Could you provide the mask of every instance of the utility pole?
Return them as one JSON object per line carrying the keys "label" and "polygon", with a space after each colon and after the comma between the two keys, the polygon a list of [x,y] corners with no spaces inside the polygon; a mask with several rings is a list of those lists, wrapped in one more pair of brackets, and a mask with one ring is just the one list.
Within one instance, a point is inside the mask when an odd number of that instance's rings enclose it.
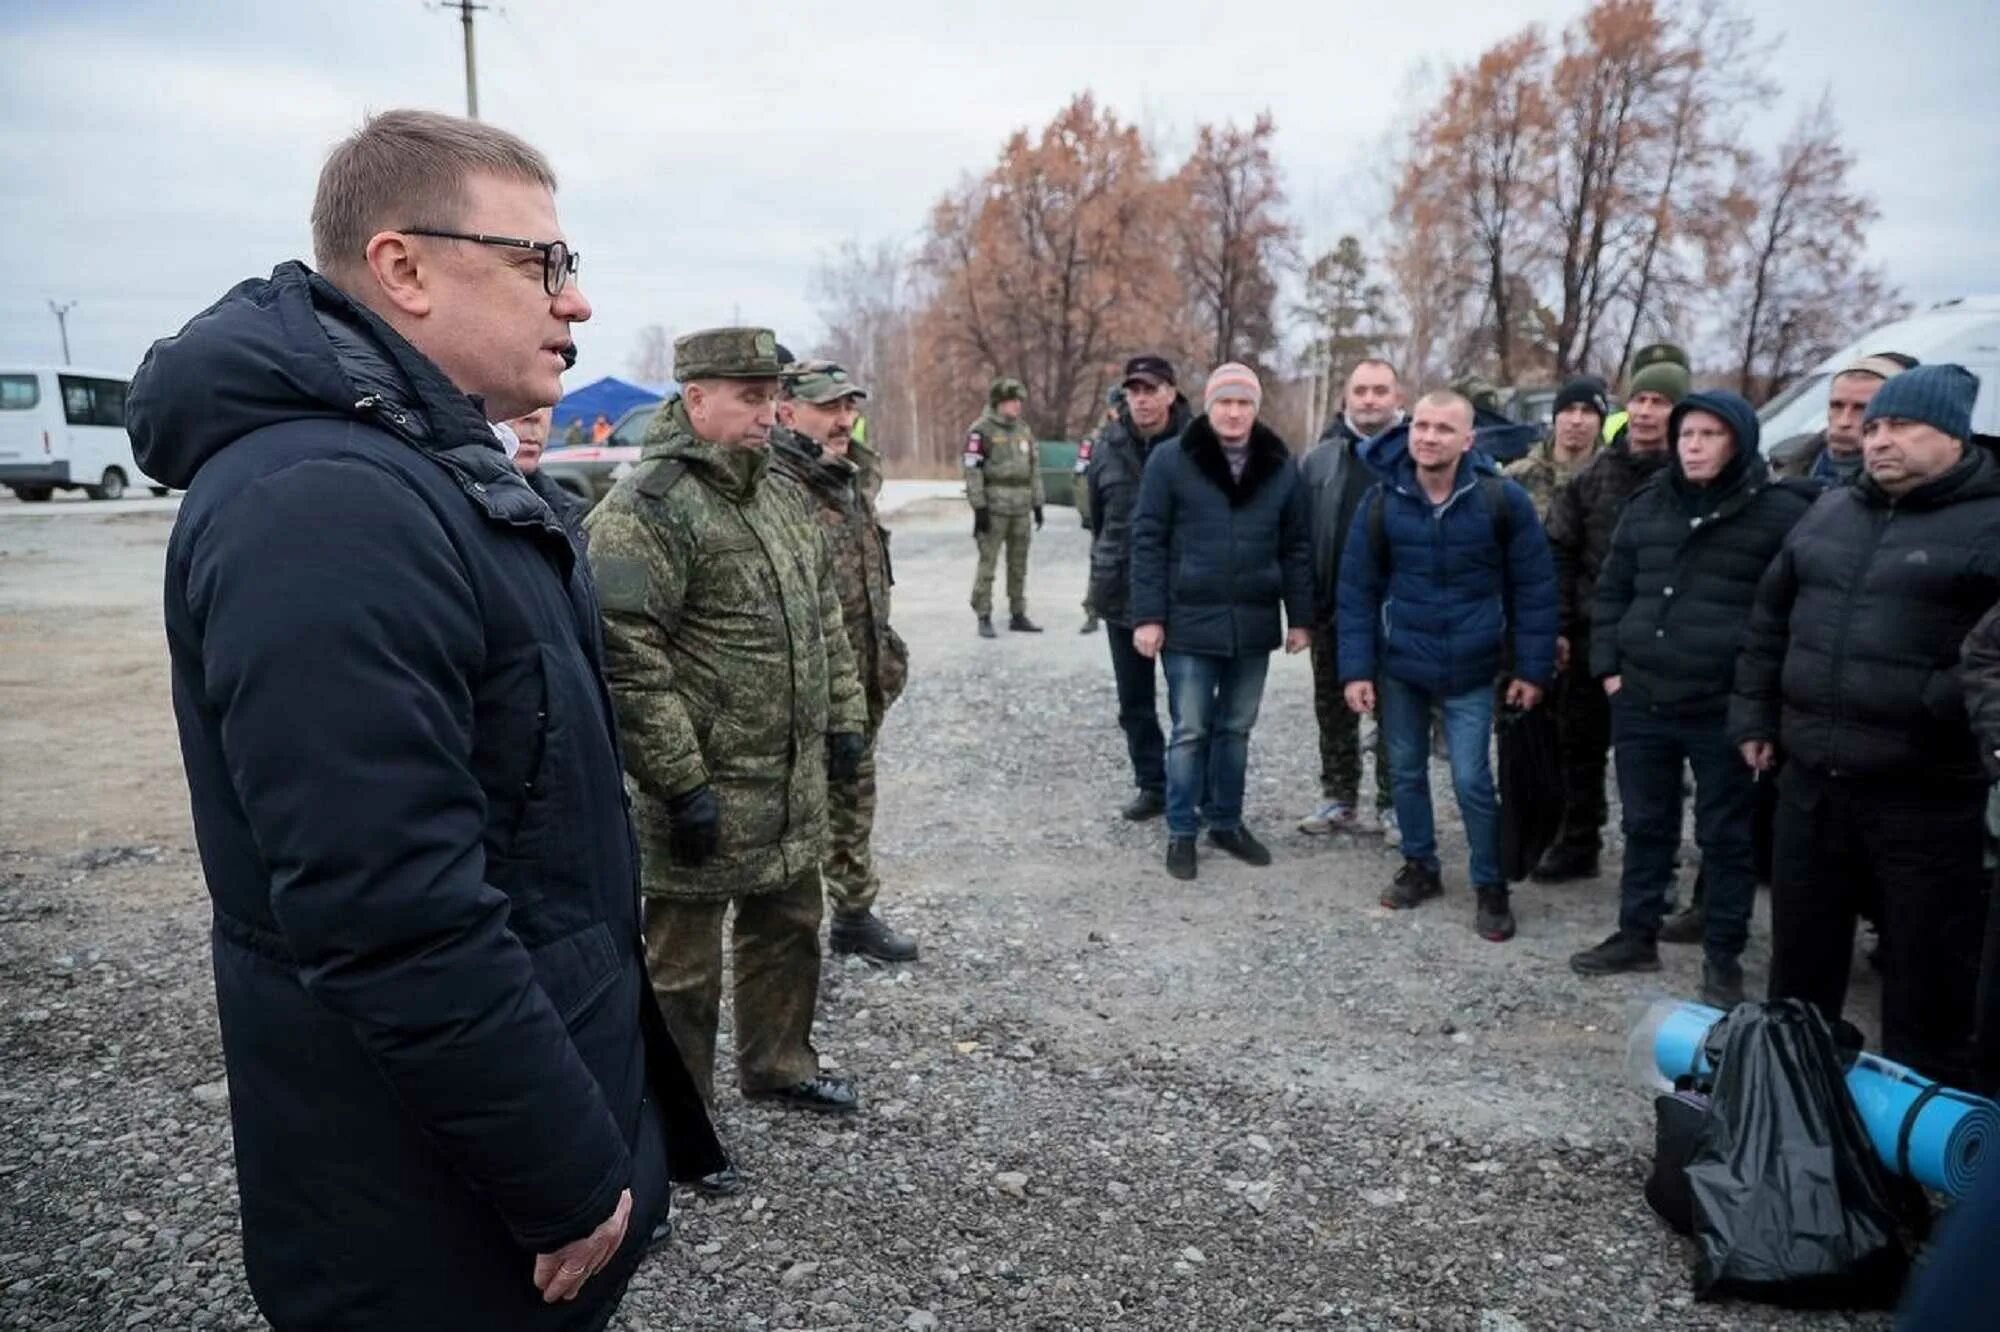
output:
{"label": "utility pole", "polygon": [[456,0],[455,5],[448,3],[445,8],[458,8],[463,30],[467,114],[468,118],[478,120],[478,108],[474,26],[474,12],[489,9],[491,5],[475,3],[470,0]]}
{"label": "utility pole", "polygon": [[64,366],[71,364],[70,348],[67,336],[66,318],[68,313],[79,303],[75,300],[59,304],[51,298],[48,302],[50,310],[58,320]]}

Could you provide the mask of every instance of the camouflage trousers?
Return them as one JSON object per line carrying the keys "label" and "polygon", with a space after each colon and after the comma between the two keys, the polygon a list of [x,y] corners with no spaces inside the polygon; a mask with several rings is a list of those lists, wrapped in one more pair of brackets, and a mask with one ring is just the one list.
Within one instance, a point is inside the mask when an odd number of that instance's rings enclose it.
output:
{"label": "camouflage trousers", "polygon": [[[1314,702],[1320,742],[1322,798],[1358,807],[1362,769],[1361,742],[1362,717],[1347,707],[1338,673],[1337,654],[1330,627],[1315,634],[1311,653],[1314,681]],[[1388,761],[1382,728],[1377,724],[1374,739],[1375,806],[1379,814],[1392,808]]]}
{"label": "camouflage trousers", "polygon": [[992,590],[999,553],[1003,542],[1007,551],[1007,589],[1011,614],[1027,614],[1026,584],[1029,550],[1032,537],[1032,517],[1031,513],[1003,514],[989,511],[989,527],[977,537],[978,563],[971,601],[972,610],[981,617],[991,616],[993,603]]}
{"label": "camouflage trousers", "polygon": [[826,895],[835,914],[862,915],[871,909],[881,887],[872,860],[872,832],[876,807],[875,733],[870,732],[857,776],[851,781],[829,780],[829,849],[822,868]]}
{"label": "camouflage trousers", "polygon": [[740,1086],[746,1093],[776,1089],[810,1079],[819,1073],[818,1056],[811,1042],[821,965],[819,929],[823,911],[820,872],[816,866],[779,890],[735,899],[696,901],[658,897],[644,898],[644,930],[649,974],[670,1031],[697,1086],[711,1103],[723,981],[722,934],[726,916],[734,905],[733,936],[735,1041]]}

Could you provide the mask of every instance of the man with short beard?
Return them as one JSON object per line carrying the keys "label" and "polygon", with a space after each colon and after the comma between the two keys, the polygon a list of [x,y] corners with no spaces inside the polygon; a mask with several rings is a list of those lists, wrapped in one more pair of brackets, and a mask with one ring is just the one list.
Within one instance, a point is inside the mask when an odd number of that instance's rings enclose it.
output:
{"label": "man with short beard", "polygon": [[211,943],[250,1291],[274,1328],[605,1328],[669,1203],[669,1178],[690,1179],[728,1166],[646,985],[631,834],[589,576],[560,522],[509,463],[493,424],[555,403],[574,350],[571,327],[592,315],[554,205],[554,172],[535,148],[495,127],[421,111],[391,111],[371,118],[327,158],[311,213],[317,273],[295,262],[239,286],[151,351],[132,382],[127,423],[146,474],[186,492],[166,555],[165,617],[175,708],[213,922]]}
{"label": "man with short beard", "polygon": [[1346,706],[1339,679],[1336,617],[1340,562],[1352,517],[1378,478],[1358,456],[1359,445],[1402,421],[1402,392],[1394,366],[1372,357],[1355,364],[1346,381],[1342,409],[1299,465],[1310,503],[1314,578],[1314,636],[1311,654],[1320,756],[1321,804],[1297,825],[1306,835],[1382,831],[1395,825],[1388,764],[1380,726],[1374,738],[1376,823],[1365,822],[1359,808],[1362,720]]}
{"label": "man with short beard", "polygon": [[887,532],[880,524],[853,457],[852,430],[868,393],[837,361],[811,360],[786,365],[770,448],[775,471],[800,486],[825,535],[841,603],[844,626],[853,650],[868,710],[864,752],[854,777],[829,781],[829,844],[821,875],[833,915],[828,937],[831,950],[884,962],[915,961],[919,951],[916,941],[893,930],[873,912],[881,884],[874,867],[871,842],[876,806],[875,742],[887,710],[902,693],[908,674],[908,648],[890,625],[891,576]]}
{"label": "man with short beard", "polygon": [[1133,521],[1147,460],[1159,445],[1180,435],[1195,417],[1184,395],[1177,388],[1174,365],[1161,355],[1143,354],[1130,358],[1125,366],[1118,420],[1104,432],[1083,478],[1092,525],[1089,603],[1106,623],[1121,725],[1138,794],[1121,810],[1123,818],[1139,823],[1165,813],[1165,740],[1157,715],[1157,664],[1134,648],[1130,604]]}
{"label": "man with short beard", "polygon": [[1773,474],[1789,478],[1812,478],[1833,486],[1854,484],[1863,473],[1863,427],[1867,406],[1877,390],[1889,379],[1918,364],[1916,359],[1894,351],[1865,356],[1835,373],[1830,384],[1826,428],[1799,444],[1771,456]]}
{"label": "man with short beard", "polygon": [[[1669,456],[1668,421],[1674,406],[1690,391],[1691,379],[1679,349],[1663,346],[1642,349],[1629,380],[1624,424],[1568,484],[1557,489],[1545,522],[1558,576],[1560,617],[1557,660],[1581,670],[1590,658],[1591,617],[1596,585],[1627,497],[1662,467]],[[1537,882],[1550,883],[1597,877],[1607,805],[1604,790],[1609,724],[1576,733],[1565,757],[1565,817],[1557,841],[1533,872]]]}

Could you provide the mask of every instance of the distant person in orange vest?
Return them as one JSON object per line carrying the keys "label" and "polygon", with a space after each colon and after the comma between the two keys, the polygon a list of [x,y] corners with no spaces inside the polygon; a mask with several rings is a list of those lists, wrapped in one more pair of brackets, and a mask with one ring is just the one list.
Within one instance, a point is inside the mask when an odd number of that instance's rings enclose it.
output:
{"label": "distant person in orange vest", "polygon": [[591,443],[601,445],[608,439],[612,432],[612,424],[606,415],[599,413],[594,420],[591,430]]}

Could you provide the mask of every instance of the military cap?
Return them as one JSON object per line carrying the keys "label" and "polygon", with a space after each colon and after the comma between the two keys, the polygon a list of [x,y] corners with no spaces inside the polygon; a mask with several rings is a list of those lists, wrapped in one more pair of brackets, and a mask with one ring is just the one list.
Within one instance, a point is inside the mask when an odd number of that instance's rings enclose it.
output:
{"label": "military cap", "polygon": [[833,360],[811,359],[786,366],[783,373],[784,388],[790,397],[815,405],[823,405],[847,397],[863,402],[869,397],[867,390],[851,378],[846,368]]}
{"label": "military cap", "polygon": [[770,329],[750,327],[718,327],[684,334],[674,341],[674,378],[684,383],[693,380],[717,378],[734,379],[778,379],[783,370],[775,334]]}
{"label": "military cap", "polygon": [[1689,358],[1685,350],[1674,344],[1661,342],[1641,347],[1634,352],[1627,372],[1628,378],[1656,364],[1669,364],[1678,366],[1685,370],[1692,370]]}
{"label": "military cap", "polygon": [[1451,389],[1471,403],[1476,411],[1502,415],[1499,389],[1488,380],[1475,372],[1460,377],[1451,384]]}
{"label": "military cap", "polygon": [[996,407],[1002,402],[1010,400],[1026,400],[1026,386],[1016,378],[1002,377],[993,381],[989,391],[989,404]]}

